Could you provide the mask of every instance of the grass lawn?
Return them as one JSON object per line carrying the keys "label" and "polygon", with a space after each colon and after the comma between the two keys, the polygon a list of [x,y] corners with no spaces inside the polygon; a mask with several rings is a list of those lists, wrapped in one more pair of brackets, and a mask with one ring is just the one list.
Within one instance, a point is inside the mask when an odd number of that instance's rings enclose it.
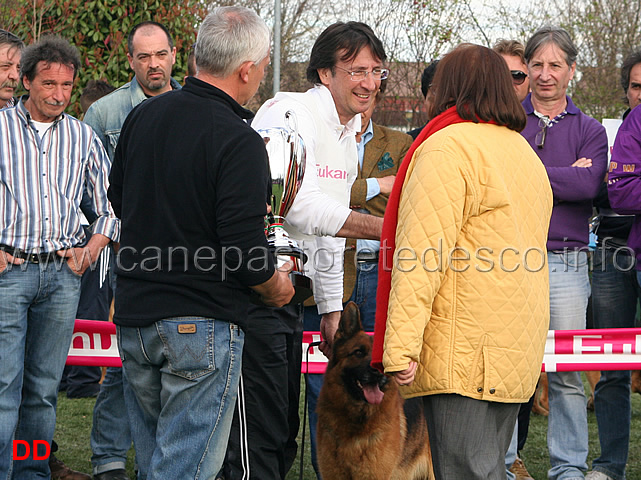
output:
{"label": "grass lawn", "polygon": [[[60,393],[58,404],[58,419],[55,437],[60,447],[57,456],[73,469],[87,473],[91,472],[91,451],[89,442],[94,399],[67,399],[64,393]],[[522,453],[522,457],[531,475],[537,480],[546,480],[549,464],[546,443],[547,418],[533,415],[531,419],[528,440]],[[627,471],[627,480],[641,480],[641,395],[635,394],[632,397],[632,421],[630,449]],[[598,439],[596,420],[593,412],[588,412],[590,439],[590,450],[588,464],[599,455],[600,449]],[[316,480],[309,457],[309,434],[307,433],[305,442],[306,452],[304,459],[303,480]],[[299,459],[297,459],[294,466],[287,476],[287,480],[299,480]],[[130,450],[127,468],[131,478],[133,479],[133,450]]]}

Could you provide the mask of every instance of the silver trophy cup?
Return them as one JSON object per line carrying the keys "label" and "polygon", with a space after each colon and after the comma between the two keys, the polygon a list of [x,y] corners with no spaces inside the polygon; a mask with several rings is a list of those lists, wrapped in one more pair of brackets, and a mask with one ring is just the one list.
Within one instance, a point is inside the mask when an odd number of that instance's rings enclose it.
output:
{"label": "silver trophy cup", "polygon": [[290,277],[296,292],[289,304],[300,303],[312,295],[312,280],[303,273],[303,265],[307,261],[307,257],[294,240],[290,238],[284,227],[284,221],[301,187],[305,171],[306,161],[306,149],[303,141],[298,132],[296,118],[294,112],[288,110],[285,114],[286,127],[278,127],[258,130],[259,134],[263,137],[268,154],[272,188],[271,197],[271,213],[265,217],[266,231],[269,248],[274,256],[277,267],[283,266],[286,262],[290,262],[294,265]]}

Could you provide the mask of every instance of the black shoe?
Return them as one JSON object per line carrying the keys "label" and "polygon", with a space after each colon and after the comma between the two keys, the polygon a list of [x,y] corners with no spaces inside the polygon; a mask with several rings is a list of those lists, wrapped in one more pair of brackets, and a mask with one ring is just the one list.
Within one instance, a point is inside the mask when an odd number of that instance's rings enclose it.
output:
{"label": "black shoe", "polygon": [[126,473],[125,469],[115,469],[98,474],[93,476],[94,480],[130,480]]}

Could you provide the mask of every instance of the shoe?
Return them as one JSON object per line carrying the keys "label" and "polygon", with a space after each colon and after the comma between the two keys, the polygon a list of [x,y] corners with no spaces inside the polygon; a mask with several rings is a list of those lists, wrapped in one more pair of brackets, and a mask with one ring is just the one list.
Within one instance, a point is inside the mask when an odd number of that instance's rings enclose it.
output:
{"label": "shoe", "polygon": [[49,465],[51,472],[51,480],[91,480],[91,476],[80,472],[75,471],[66,466],[62,461],[56,458],[54,454],[51,454],[49,460]]}
{"label": "shoe", "polygon": [[125,469],[115,469],[98,474],[93,477],[94,480],[130,480],[126,473]]}
{"label": "shoe", "polygon": [[510,468],[509,471],[516,475],[516,480],[535,480],[530,475],[525,466],[522,460],[517,456],[514,462]]}
{"label": "shoe", "polygon": [[593,470],[593,471],[587,473],[585,477],[585,480],[614,480],[613,478],[607,475],[602,472]]}

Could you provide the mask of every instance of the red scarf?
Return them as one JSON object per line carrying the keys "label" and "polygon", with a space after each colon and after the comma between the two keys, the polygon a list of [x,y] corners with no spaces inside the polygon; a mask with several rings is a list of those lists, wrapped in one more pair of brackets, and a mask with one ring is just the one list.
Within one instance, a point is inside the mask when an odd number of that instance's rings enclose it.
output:
{"label": "red scarf", "polygon": [[472,121],[461,119],[454,105],[438,115],[424,127],[412,144],[398,170],[386,208],[381,238],[381,246],[379,262],[374,341],[374,345],[372,353],[372,366],[383,372],[382,359],[391,284],[391,277],[395,247],[395,239],[397,226],[399,205],[403,184],[414,153],[426,138],[446,127],[454,124]]}

